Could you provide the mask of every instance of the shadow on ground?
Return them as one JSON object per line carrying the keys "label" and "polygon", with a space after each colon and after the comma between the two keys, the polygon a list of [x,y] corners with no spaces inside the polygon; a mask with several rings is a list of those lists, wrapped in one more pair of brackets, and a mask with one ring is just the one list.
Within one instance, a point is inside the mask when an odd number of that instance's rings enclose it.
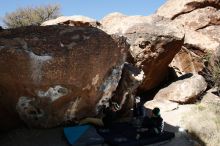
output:
{"label": "shadow on ground", "polygon": [[0,141],[0,145],[3,146],[69,146],[64,136],[63,132],[63,128],[59,127],[61,128],[43,129],[32,129],[22,128],[14,130],[4,134],[5,135],[1,134]]}
{"label": "shadow on ground", "polygon": [[[63,129],[64,128],[60,127],[59,128],[43,129],[35,129],[21,128],[13,130],[7,133],[1,134],[0,137],[0,142],[1,146],[69,146],[63,133]],[[160,145],[167,146],[192,146],[194,145],[192,141],[191,142],[188,136],[185,132],[179,132],[179,127],[176,127],[165,123],[165,127],[164,127],[166,131],[174,132],[176,137],[170,140],[161,142],[149,145],[150,146],[156,146]]]}

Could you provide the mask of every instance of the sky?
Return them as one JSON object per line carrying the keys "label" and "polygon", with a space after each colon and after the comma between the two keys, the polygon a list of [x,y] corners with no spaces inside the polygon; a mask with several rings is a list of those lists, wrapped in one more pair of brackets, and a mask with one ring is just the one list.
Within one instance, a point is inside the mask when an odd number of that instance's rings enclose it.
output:
{"label": "sky", "polygon": [[14,11],[18,8],[20,8],[30,6],[37,6],[49,4],[60,4],[61,8],[61,14],[65,16],[80,15],[88,16],[88,17],[99,20],[108,14],[114,12],[120,12],[127,15],[148,15],[152,14],[162,5],[167,1],[165,0],[0,0],[0,25],[2,25],[2,19],[6,13],[9,13]]}

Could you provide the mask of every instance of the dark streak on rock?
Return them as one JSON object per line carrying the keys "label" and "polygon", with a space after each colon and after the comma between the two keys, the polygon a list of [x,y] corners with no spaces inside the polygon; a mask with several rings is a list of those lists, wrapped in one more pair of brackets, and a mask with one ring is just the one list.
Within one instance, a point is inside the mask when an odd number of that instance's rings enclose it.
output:
{"label": "dark streak on rock", "polygon": [[177,18],[179,16],[183,14],[186,14],[191,12],[197,9],[204,8],[210,6],[216,8],[217,10],[220,9],[220,1],[218,0],[217,1],[211,2],[207,1],[201,2],[193,2],[186,4],[187,8],[183,11],[179,13],[178,13],[171,18],[171,20],[173,20]]}

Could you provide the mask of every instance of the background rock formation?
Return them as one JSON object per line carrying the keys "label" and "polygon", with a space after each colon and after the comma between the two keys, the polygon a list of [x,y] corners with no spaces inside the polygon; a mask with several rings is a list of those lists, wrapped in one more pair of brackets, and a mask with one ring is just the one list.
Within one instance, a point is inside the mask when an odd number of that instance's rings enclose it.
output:
{"label": "background rock formation", "polygon": [[202,70],[204,66],[203,64],[202,57],[207,53],[216,54],[220,49],[220,40],[219,42],[220,35],[219,31],[220,21],[220,0],[180,0],[182,1],[176,0],[169,0],[157,10],[156,14],[160,16],[166,17],[180,25],[182,25],[185,29],[185,36],[184,45],[182,51],[175,56],[174,61],[174,65],[172,62],[171,66],[174,66],[179,69],[182,73],[193,72],[198,72]]}
{"label": "background rock formation", "polygon": [[168,71],[168,65],[172,60],[175,55],[180,49],[183,43],[184,34],[181,27],[174,24],[169,20],[162,17],[156,16],[144,17],[146,16],[128,16],[118,13],[114,13],[108,15],[101,20],[101,25],[102,23],[103,30],[110,34],[118,34],[127,37],[128,41],[130,45],[130,58],[128,58],[128,61],[144,71],[145,77],[142,84],[139,88],[139,91],[144,91],[149,90],[156,87],[166,78]]}
{"label": "background rock formation", "polygon": [[184,103],[191,103],[196,101],[198,96],[202,94],[206,89],[207,87],[207,83],[206,83],[204,78],[200,75],[194,74],[196,75],[187,76],[191,74],[187,74],[181,77],[184,79],[174,82],[168,86],[162,89],[155,95],[154,99],[167,99],[167,100],[183,104]]}
{"label": "background rock formation", "polygon": [[41,26],[56,25],[60,25],[75,26],[85,26],[83,27],[87,26],[98,27],[101,25],[98,21],[91,18],[79,15],[75,15],[73,16],[62,16],[55,19],[49,20],[42,23]]}
{"label": "background rock formation", "polygon": [[[1,107],[0,116],[1,120],[0,122],[2,126],[10,122],[17,124],[15,115],[19,115],[22,120],[30,126],[45,127],[52,127],[68,121],[88,116],[93,116],[97,114],[98,107],[108,103],[109,98],[111,98],[112,94],[116,89],[121,76],[123,65],[126,59],[126,55],[128,47],[127,43],[123,37],[111,36],[96,28],[92,27],[47,26],[43,27],[31,27],[3,30],[0,33],[0,109]],[[5,118],[5,116],[10,118]]]}

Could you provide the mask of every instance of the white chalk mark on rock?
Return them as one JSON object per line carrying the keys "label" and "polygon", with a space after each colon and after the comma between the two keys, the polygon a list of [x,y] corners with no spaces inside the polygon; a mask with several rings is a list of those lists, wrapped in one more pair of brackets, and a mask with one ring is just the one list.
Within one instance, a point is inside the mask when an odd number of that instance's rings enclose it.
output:
{"label": "white chalk mark on rock", "polygon": [[18,111],[20,118],[26,122],[32,122],[37,123],[39,120],[40,119],[44,116],[44,112],[41,108],[40,110],[35,104],[34,106],[35,98],[25,97],[27,96],[21,96],[18,101],[16,106],[16,110]]}
{"label": "white chalk mark on rock", "polygon": [[63,87],[59,85],[54,86],[56,87],[50,87],[47,91],[43,92],[45,91],[38,91],[37,96],[38,94],[38,96],[43,98],[44,97],[48,97],[50,98],[52,102],[60,98],[61,97],[62,97],[68,94],[68,89]]}
{"label": "white chalk mark on rock", "polygon": [[81,100],[82,99],[78,97],[77,99],[76,97],[76,100],[70,103],[70,105],[65,113],[64,117],[64,121],[73,120],[76,116],[75,117],[77,109],[79,104]]}
{"label": "white chalk mark on rock", "polygon": [[34,52],[29,52],[31,65],[31,72],[32,72],[31,76],[35,84],[37,84],[41,82],[42,76],[42,70],[43,64],[49,60],[53,59],[52,58],[51,56],[46,56],[48,55],[43,56],[39,56],[33,53]]}
{"label": "white chalk mark on rock", "polygon": [[105,80],[100,89],[100,90],[104,92],[103,96],[102,97],[99,101],[97,105],[96,106],[96,112],[98,113],[101,106],[104,105],[109,106],[108,103],[109,105],[109,100],[112,96],[112,94],[116,89],[118,85],[120,78],[121,80],[122,69],[124,65],[123,63],[123,65],[115,67],[112,71],[111,75]]}
{"label": "white chalk mark on rock", "polygon": [[92,80],[92,85],[94,86],[98,83],[99,77],[98,73]]}

